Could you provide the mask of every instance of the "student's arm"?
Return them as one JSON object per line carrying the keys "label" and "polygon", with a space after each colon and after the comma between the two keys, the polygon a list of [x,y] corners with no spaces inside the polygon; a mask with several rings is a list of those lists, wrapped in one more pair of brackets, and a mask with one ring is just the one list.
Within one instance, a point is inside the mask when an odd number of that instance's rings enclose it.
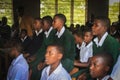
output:
{"label": "student's arm", "polygon": [[90,63],[90,61],[91,57],[90,59],[89,57],[88,62],[80,62],[76,61],[74,62],[74,66],[83,67],[88,67]]}

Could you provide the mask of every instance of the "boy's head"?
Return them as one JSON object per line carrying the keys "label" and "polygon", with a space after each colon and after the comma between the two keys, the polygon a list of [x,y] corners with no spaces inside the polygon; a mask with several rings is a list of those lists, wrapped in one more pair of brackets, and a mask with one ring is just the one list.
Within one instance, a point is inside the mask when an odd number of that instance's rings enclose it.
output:
{"label": "boy's head", "polygon": [[20,33],[20,37],[23,38],[26,36],[27,36],[27,30],[26,29],[22,29]]}
{"label": "boy's head", "polygon": [[43,30],[45,31],[49,30],[49,29],[52,25],[53,20],[51,16],[45,16],[42,18],[43,24]]}
{"label": "boy's head", "polygon": [[93,38],[93,36],[91,28],[87,28],[86,30],[85,28],[84,35],[84,42],[87,43],[91,42]]}
{"label": "boy's head", "polygon": [[52,44],[48,46],[46,52],[45,57],[45,61],[47,65],[50,65],[59,64],[59,63],[61,60],[63,56],[64,51],[62,47],[63,46],[61,46],[57,44]]}
{"label": "boy's head", "polygon": [[38,31],[42,28],[43,24],[42,23],[42,19],[40,18],[35,18],[34,21],[33,25],[35,30],[39,30]]}
{"label": "boy's head", "polygon": [[96,78],[101,79],[107,75],[108,75],[109,72],[112,68],[114,62],[113,58],[110,54],[106,53],[100,53],[102,54],[98,54],[92,57],[90,65],[90,75],[94,78]]}
{"label": "boy's head", "polygon": [[10,56],[13,58],[16,58],[22,51],[22,47],[20,43],[21,42],[19,42],[15,40],[13,40],[9,41],[6,45],[6,48],[10,51],[8,51]]}
{"label": "boy's head", "polygon": [[75,40],[76,45],[77,44],[81,43],[82,45],[83,39],[83,33],[84,32],[80,31],[77,30],[73,32],[73,33]]}
{"label": "boy's head", "polygon": [[110,19],[105,17],[96,17],[94,20],[94,25],[93,23],[92,29],[93,35],[97,36],[101,35],[106,32],[107,32],[107,30],[110,25]]}
{"label": "boy's head", "polygon": [[64,26],[66,22],[66,18],[64,14],[56,14],[53,19],[53,28],[56,29],[59,27]]}

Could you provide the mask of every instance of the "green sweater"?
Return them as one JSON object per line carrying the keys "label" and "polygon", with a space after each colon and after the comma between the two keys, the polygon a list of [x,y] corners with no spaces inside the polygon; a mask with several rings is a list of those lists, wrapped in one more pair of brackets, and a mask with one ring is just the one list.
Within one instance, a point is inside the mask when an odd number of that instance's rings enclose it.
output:
{"label": "green sweater", "polygon": [[113,56],[115,63],[117,59],[119,54],[119,48],[120,48],[119,44],[116,39],[115,39],[109,35],[108,35],[105,40],[102,46],[101,47],[97,47],[97,46],[94,41],[93,46],[93,53],[94,55],[98,53],[100,53],[104,51],[111,54]]}
{"label": "green sweater", "polygon": [[74,38],[72,34],[69,30],[65,29],[65,31],[59,39],[56,35],[55,40],[54,42],[59,44],[63,46],[64,50],[64,53],[62,61],[63,67],[69,72],[73,69],[74,65],[73,63],[75,58],[75,43]]}

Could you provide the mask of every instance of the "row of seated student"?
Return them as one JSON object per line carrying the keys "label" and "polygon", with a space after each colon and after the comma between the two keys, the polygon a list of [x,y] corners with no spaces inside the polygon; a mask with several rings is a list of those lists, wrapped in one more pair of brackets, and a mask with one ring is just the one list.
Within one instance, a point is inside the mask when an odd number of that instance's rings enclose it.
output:
{"label": "row of seated student", "polygon": [[[85,80],[85,79],[89,80],[93,78],[90,77],[97,78],[100,80],[109,80],[107,79],[119,80],[118,71],[119,73],[120,68],[118,68],[119,63],[119,59],[118,57],[120,52],[119,50],[120,46],[118,41],[114,38],[109,35],[107,31],[110,25],[110,21],[108,18],[102,17],[96,17],[93,24],[92,28],[88,27],[84,28],[85,29],[80,29],[73,31],[73,34],[67,29],[64,26],[66,22],[66,17],[62,14],[56,14],[53,18],[53,20],[50,16],[46,16],[41,19],[39,18],[35,18],[33,25],[34,25],[34,29],[35,37],[31,38],[26,38],[30,36],[26,35],[27,31],[28,30],[22,29],[20,33],[20,38],[17,39],[17,42],[21,42],[23,46],[23,50],[22,53],[25,53],[25,57],[27,57],[27,63],[26,61],[20,53],[21,51],[20,47],[15,43],[10,42],[11,45],[8,45],[9,49],[10,47],[10,52],[15,58],[11,64],[12,65],[16,64],[18,66],[13,66],[9,68],[7,80],[14,80],[14,78],[19,80],[28,80],[28,76],[30,80],[47,80],[45,79],[52,80],[60,80],[64,79],[67,80],[71,80],[70,75],[69,77],[68,72],[74,80],[74,78],[81,80]],[[99,61],[103,61],[103,63],[99,64],[95,61],[94,60],[94,55],[96,55],[99,53],[103,54],[103,52],[107,53],[112,56],[114,60],[113,65],[115,64],[115,65],[112,70],[111,64],[108,64],[108,62],[104,62],[104,59]],[[103,72],[98,76],[96,72],[95,71],[91,71],[92,69],[90,68],[90,74],[89,71],[89,65],[93,65],[94,62],[95,66],[99,67],[98,66],[102,67],[102,65],[101,64],[105,63],[105,67],[109,67],[108,68],[107,70],[102,70]],[[59,73],[59,68],[62,69],[64,73]],[[19,60],[22,56],[23,63],[22,64],[21,60],[19,65]],[[78,49],[76,54],[75,44],[75,42]],[[64,50],[63,52],[61,48],[57,45],[61,45]],[[80,68],[75,72],[74,72],[76,67]],[[97,77],[94,77],[93,73],[96,73]],[[77,56],[76,61],[75,59],[75,55],[77,55]],[[61,64],[64,68],[60,68]],[[55,56],[56,53],[61,53],[59,54]],[[44,68],[48,65],[51,65],[46,68]],[[51,44],[58,44],[56,45],[49,45]],[[28,70],[28,63],[29,65],[29,71]],[[17,67],[22,69],[16,69]],[[106,76],[109,74],[111,76]],[[18,61],[18,64],[15,62]],[[25,72],[27,73],[25,75],[24,71]],[[57,72],[58,73],[60,74],[58,76]],[[21,76],[23,76],[23,79],[22,78]],[[37,36],[41,35],[40,36],[40,37]],[[15,70],[15,72],[12,71]],[[28,72],[29,73],[29,77],[28,74]],[[88,75],[91,74],[91,76]],[[60,54],[62,53],[63,55]],[[14,74],[9,74],[12,73]]]}

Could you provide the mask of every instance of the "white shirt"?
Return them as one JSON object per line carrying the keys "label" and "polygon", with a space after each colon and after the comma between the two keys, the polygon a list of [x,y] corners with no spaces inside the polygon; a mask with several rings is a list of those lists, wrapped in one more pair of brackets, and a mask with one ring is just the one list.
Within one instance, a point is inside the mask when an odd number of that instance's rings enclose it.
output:
{"label": "white shirt", "polygon": [[93,47],[92,49],[93,45],[93,42],[91,41],[86,47],[86,43],[84,42],[82,43],[80,51],[80,62],[88,62],[88,59],[93,56]]}
{"label": "white shirt", "polygon": [[98,37],[94,39],[95,44],[96,42],[97,47],[101,47],[103,44],[105,40],[108,35],[107,31],[102,37],[100,41],[99,42]]}
{"label": "white shirt", "polygon": [[41,29],[39,31],[35,30],[35,32],[37,36],[44,31]]}
{"label": "white shirt", "polygon": [[19,55],[16,59],[13,60],[9,68],[7,76],[7,80],[28,80],[29,72],[29,67],[27,62],[23,56],[23,54]]}
{"label": "white shirt", "polygon": [[59,30],[61,31],[56,33],[56,34],[58,37],[59,38],[62,36],[65,31],[65,27],[63,26],[61,30]]}
{"label": "white shirt", "polygon": [[50,66],[47,67],[43,69],[41,79],[39,80],[71,80],[71,78],[68,72],[63,68],[61,62],[58,67],[49,75],[50,67]]}
{"label": "white shirt", "polygon": [[[111,77],[108,75],[103,78],[100,80],[107,80]],[[99,80],[98,78],[97,80]]]}
{"label": "white shirt", "polygon": [[23,43],[27,37],[26,35],[23,39],[22,37],[21,40]]}
{"label": "white shirt", "polygon": [[45,36],[46,36],[47,39],[50,33],[53,29],[53,27],[49,27],[51,28],[49,30],[44,32]]}
{"label": "white shirt", "polygon": [[120,80],[120,54],[116,63],[113,68],[111,75],[111,78],[114,80]]}

